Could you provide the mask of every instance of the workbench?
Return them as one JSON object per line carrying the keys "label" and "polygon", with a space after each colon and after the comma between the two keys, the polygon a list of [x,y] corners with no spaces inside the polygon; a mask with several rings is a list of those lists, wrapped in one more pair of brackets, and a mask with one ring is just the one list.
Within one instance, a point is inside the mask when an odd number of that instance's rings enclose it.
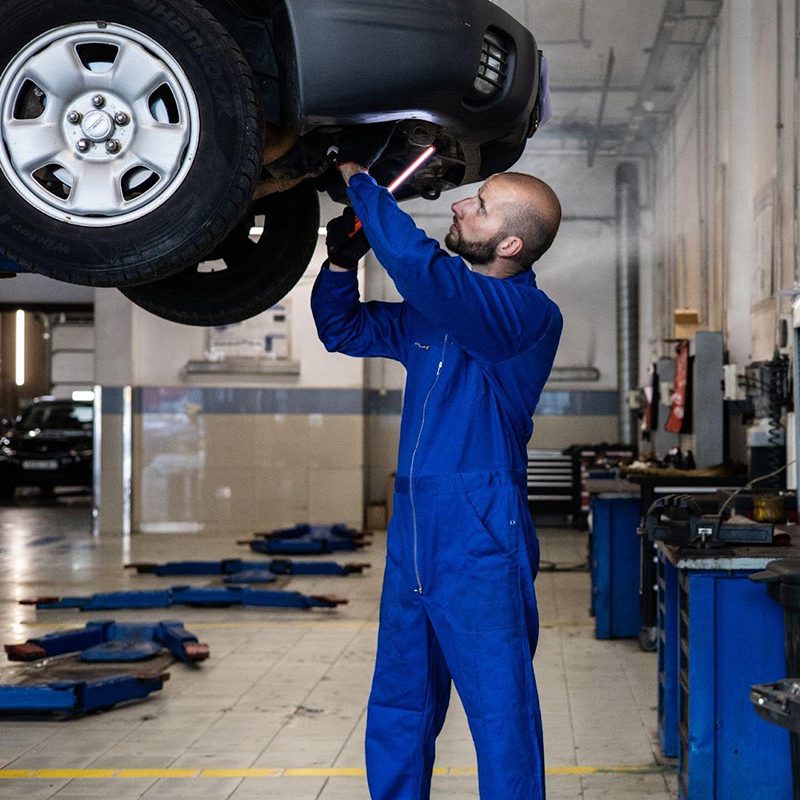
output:
{"label": "workbench", "polygon": [[[640,488],[641,519],[645,518],[648,510],[656,499],[673,494],[714,494],[719,491],[734,490],[741,487],[748,479],[744,476],[732,476],[718,473],[712,470],[649,469],[642,471],[622,470],[626,480]],[[642,622],[640,644],[644,650],[656,650],[657,611],[657,560],[654,544],[644,537],[640,539],[640,598]]]}
{"label": "workbench", "polygon": [[788,732],[765,722],[754,713],[749,698],[751,684],[775,681],[785,676],[783,611],[768,595],[766,586],[747,579],[775,559],[797,556],[799,547],[747,546],[701,549],[658,544],[658,734],[663,754],[678,757],[680,800],[791,800],[793,794]]}

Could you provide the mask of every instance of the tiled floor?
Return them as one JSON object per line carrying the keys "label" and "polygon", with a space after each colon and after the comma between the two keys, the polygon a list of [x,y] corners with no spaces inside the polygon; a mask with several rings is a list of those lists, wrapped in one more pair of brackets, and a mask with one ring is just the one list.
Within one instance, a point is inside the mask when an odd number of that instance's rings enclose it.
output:
{"label": "tiled floor", "polygon": [[[372,561],[368,575],[345,578],[293,578],[291,588],[310,593],[336,593],[351,601],[336,611],[174,609],[157,612],[118,612],[118,620],[180,619],[211,647],[211,659],[195,669],[176,664],[163,691],[144,702],[75,721],[0,721],[0,798],[188,798],[298,800],[368,800],[363,770],[364,714],[373,665],[384,536],[378,534],[371,549],[340,561]],[[543,632],[535,663],[544,712],[550,800],[581,798],[588,800],[671,800],[674,796],[672,771],[659,766],[654,755],[656,679],[655,655],[642,653],[634,642],[596,642],[588,614],[589,584],[585,572],[543,573],[537,582]],[[115,537],[92,540],[87,507],[0,508],[0,642],[13,642],[108,615],[37,611],[17,604],[19,598],[170,585],[170,581],[122,570],[125,562],[243,555],[233,541],[207,536],[135,536],[128,544]],[[478,798],[474,756],[463,710],[455,696],[439,745],[433,798]],[[585,534],[549,528],[540,530],[543,559],[564,563],[580,562],[584,556]],[[78,770],[11,779],[7,770]],[[118,770],[146,770],[124,778]],[[111,770],[91,778],[84,770]],[[13,667],[3,667],[0,675],[7,680]]]}

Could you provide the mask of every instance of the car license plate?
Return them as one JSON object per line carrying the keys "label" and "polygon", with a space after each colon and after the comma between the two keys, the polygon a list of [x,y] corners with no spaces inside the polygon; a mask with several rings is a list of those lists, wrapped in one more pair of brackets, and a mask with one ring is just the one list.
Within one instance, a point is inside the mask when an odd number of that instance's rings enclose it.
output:
{"label": "car license plate", "polygon": [[26,460],[21,463],[24,470],[54,470],[58,469],[58,461],[54,459],[50,460]]}

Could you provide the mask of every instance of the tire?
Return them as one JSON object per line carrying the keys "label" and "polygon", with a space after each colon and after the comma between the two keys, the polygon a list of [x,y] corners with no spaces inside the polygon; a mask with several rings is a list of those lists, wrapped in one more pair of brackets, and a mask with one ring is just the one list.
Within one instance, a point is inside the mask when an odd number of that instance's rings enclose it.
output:
{"label": "tire", "polygon": [[[241,223],[215,254],[225,262],[227,268],[214,272],[199,272],[197,265],[178,274],[160,281],[121,289],[123,293],[136,304],[158,316],[171,321],[193,326],[219,326],[233,324],[257,315],[279,302],[298,282],[307,268],[316,249],[320,220],[319,196],[312,182],[306,182],[286,192],[269,196],[257,202]],[[265,218],[264,229],[257,244],[248,236],[255,217],[263,214]]]}
{"label": "tire", "polygon": [[657,628],[653,627],[643,626],[640,630],[638,638],[640,649],[645,652],[656,652],[658,645],[658,633]]}
{"label": "tire", "polygon": [[[95,286],[126,286],[166,277],[200,260],[231,232],[253,196],[261,168],[264,132],[255,81],[246,59],[223,25],[195,0],[60,0],[42,7],[27,0],[4,0],[0,44],[0,252],[25,269],[67,282]],[[59,149],[52,165],[36,171],[45,175],[37,179],[13,159],[22,158],[24,138],[15,122],[35,123],[35,114],[56,121],[49,134]],[[32,42],[43,53],[66,53],[73,61],[40,60]],[[142,161],[138,149],[148,158],[164,161],[154,170],[129,165]],[[37,79],[53,88],[18,83],[36,66]],[[159,85],[161,65],[166,70],[164,82],[153,93],[143,74]],[[99,93],[104,105],[96,110],[86,89]],[[70,111],[80,113],[79,122],[71,121]],[[93,62],[104,61],[108,76]],[[87,156],[77,151],[84,145],[91,149]],[[48,69],[52,62],[70,69]],[[107,48],[98,56],[98,41]],[[163,137],[145,140],[147,134]]]}

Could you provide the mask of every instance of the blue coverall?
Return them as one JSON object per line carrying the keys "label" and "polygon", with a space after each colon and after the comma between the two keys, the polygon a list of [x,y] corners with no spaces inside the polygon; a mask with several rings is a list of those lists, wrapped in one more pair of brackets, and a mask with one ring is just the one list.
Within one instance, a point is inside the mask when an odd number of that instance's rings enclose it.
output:
{"label": "blue coverall", "polygon": [[325,263],[312,293],[312,309],[320,337],[329,351],[396,359],[407,368],[393,515],[389,525],[376,665],[368,709],[366,748],[368,783],[373,800],[421,800],[429,798],[436,738],[444,722],[452,679],[462,700],[476,746],[481,800],[540,800],[545,797],[541,718],[532,661],[538,639],[538,614],[534,586],[539,560],[539,542],[527,508],[526,470],[533,415],[554,360],[563,324],[558,306],[538,288],[532,270],[502,280],[471,272],[461,258],[451,256],[416,226],[390,194],[365,173],[350,180],[349,195],[375,253],[404,299],[403,303],[360,302],[356,272],[332,272]]}

